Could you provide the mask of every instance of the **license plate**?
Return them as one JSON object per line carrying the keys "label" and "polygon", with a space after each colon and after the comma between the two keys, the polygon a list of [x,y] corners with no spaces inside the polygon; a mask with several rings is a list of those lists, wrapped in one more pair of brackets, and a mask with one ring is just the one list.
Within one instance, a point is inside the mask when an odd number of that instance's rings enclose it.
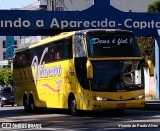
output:
{"label": "license plate", "polygon": [[14,100],[9,100],[9,102],[14,102]]}
{"label": "license plate", "polygon": [[120,108],[121,109],[126,108],[126,103],[119,103],[121,104],[117,104],[117,108],[119,109]]}

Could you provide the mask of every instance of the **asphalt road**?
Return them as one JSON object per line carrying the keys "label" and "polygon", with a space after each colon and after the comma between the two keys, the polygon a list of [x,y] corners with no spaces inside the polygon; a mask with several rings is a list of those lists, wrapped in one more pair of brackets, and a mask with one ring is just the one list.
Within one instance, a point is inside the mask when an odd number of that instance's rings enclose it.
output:
{"label": "asphalt road", "polygon": [[7,107],[0,107],[0,130],[11,130],[11,129],[6,127],[12,127],[12,131],[13,130],[46,130],[51,131],[49,130],[68,131],[95,131],[116,130],[126,130],[130,131],[139,130],[156,131],[160,130],[160,111],[156,110],[124,110],[126,111],[122,114],[118,114],[109,112],[82,112],[77,116],[71,116],[68,112],[67,110],[59,110],[51,109],[42,111],[38,113],[26,113],[23,111],[23,107],[19,107],[15,106],[16,107],[5,106]]}

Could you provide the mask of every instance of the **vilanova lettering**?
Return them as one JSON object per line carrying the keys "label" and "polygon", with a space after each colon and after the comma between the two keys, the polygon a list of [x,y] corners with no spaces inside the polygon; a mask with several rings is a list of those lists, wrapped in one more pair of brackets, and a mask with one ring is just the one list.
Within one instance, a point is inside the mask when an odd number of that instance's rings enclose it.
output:
{"label": "vilanova lettering", "polygon": [[62,73],[62,68],[59,64],[58,66],[47,67],[43,66],[45,65],[45,61],[43,61],[43,59],[45,55],[48,51],[48,47],[46,47],[42,53],[42,55],[40,59],[40,63],[38,58],[39,57],[35,55],[33,58],[31,65],[31,68],[34,68],[35,73],[34,73],[33,77],[36,84],[39,77],[40,78],[44,78],[51,77],[55,76],[53,77],[60,76]]}
{"label": "vilanova lettering", "polygon": [[30,27],[30,23],[31,25],[30,21],[26,20],[21,20],[23,19],[19,18],[18,19],[13,21],[11,20],[0,20],[0,27],[10,28],[14,27],[18,28],[23,27],[27,28]]}

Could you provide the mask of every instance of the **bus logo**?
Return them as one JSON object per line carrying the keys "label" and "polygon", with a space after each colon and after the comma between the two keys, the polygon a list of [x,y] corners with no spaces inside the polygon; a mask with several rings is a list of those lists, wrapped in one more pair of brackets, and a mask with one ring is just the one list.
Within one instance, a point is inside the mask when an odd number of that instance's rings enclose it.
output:
{"label": "bus logo", "polygon": [[33,60],[32,61],[31,68],[34,68],[35,72],[34,77],[34,79],[36,85],[39,77],[41,78],[45,78],[52,77],[61,76],[62,72],[62,68],[61,65],[57,66],[47,67],[45,67],[45,61],[43,61],[43,59],[45,55],[48,51],[48,47],[47,46],[44,50],[40,59],[40,60],[39,62],[38,56],[34,56]]}

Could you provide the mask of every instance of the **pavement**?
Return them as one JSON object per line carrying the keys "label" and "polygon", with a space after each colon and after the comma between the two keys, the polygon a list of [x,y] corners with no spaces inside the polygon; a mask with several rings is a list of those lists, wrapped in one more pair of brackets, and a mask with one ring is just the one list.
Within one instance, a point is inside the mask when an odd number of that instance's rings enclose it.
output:
{"label": "pavement", "polygon": [[159,110],[160,112],[160,99],[157,99],[153,100],[155,99],[150,99],[146,98],[145,103],[145,109],[154,110]]}

